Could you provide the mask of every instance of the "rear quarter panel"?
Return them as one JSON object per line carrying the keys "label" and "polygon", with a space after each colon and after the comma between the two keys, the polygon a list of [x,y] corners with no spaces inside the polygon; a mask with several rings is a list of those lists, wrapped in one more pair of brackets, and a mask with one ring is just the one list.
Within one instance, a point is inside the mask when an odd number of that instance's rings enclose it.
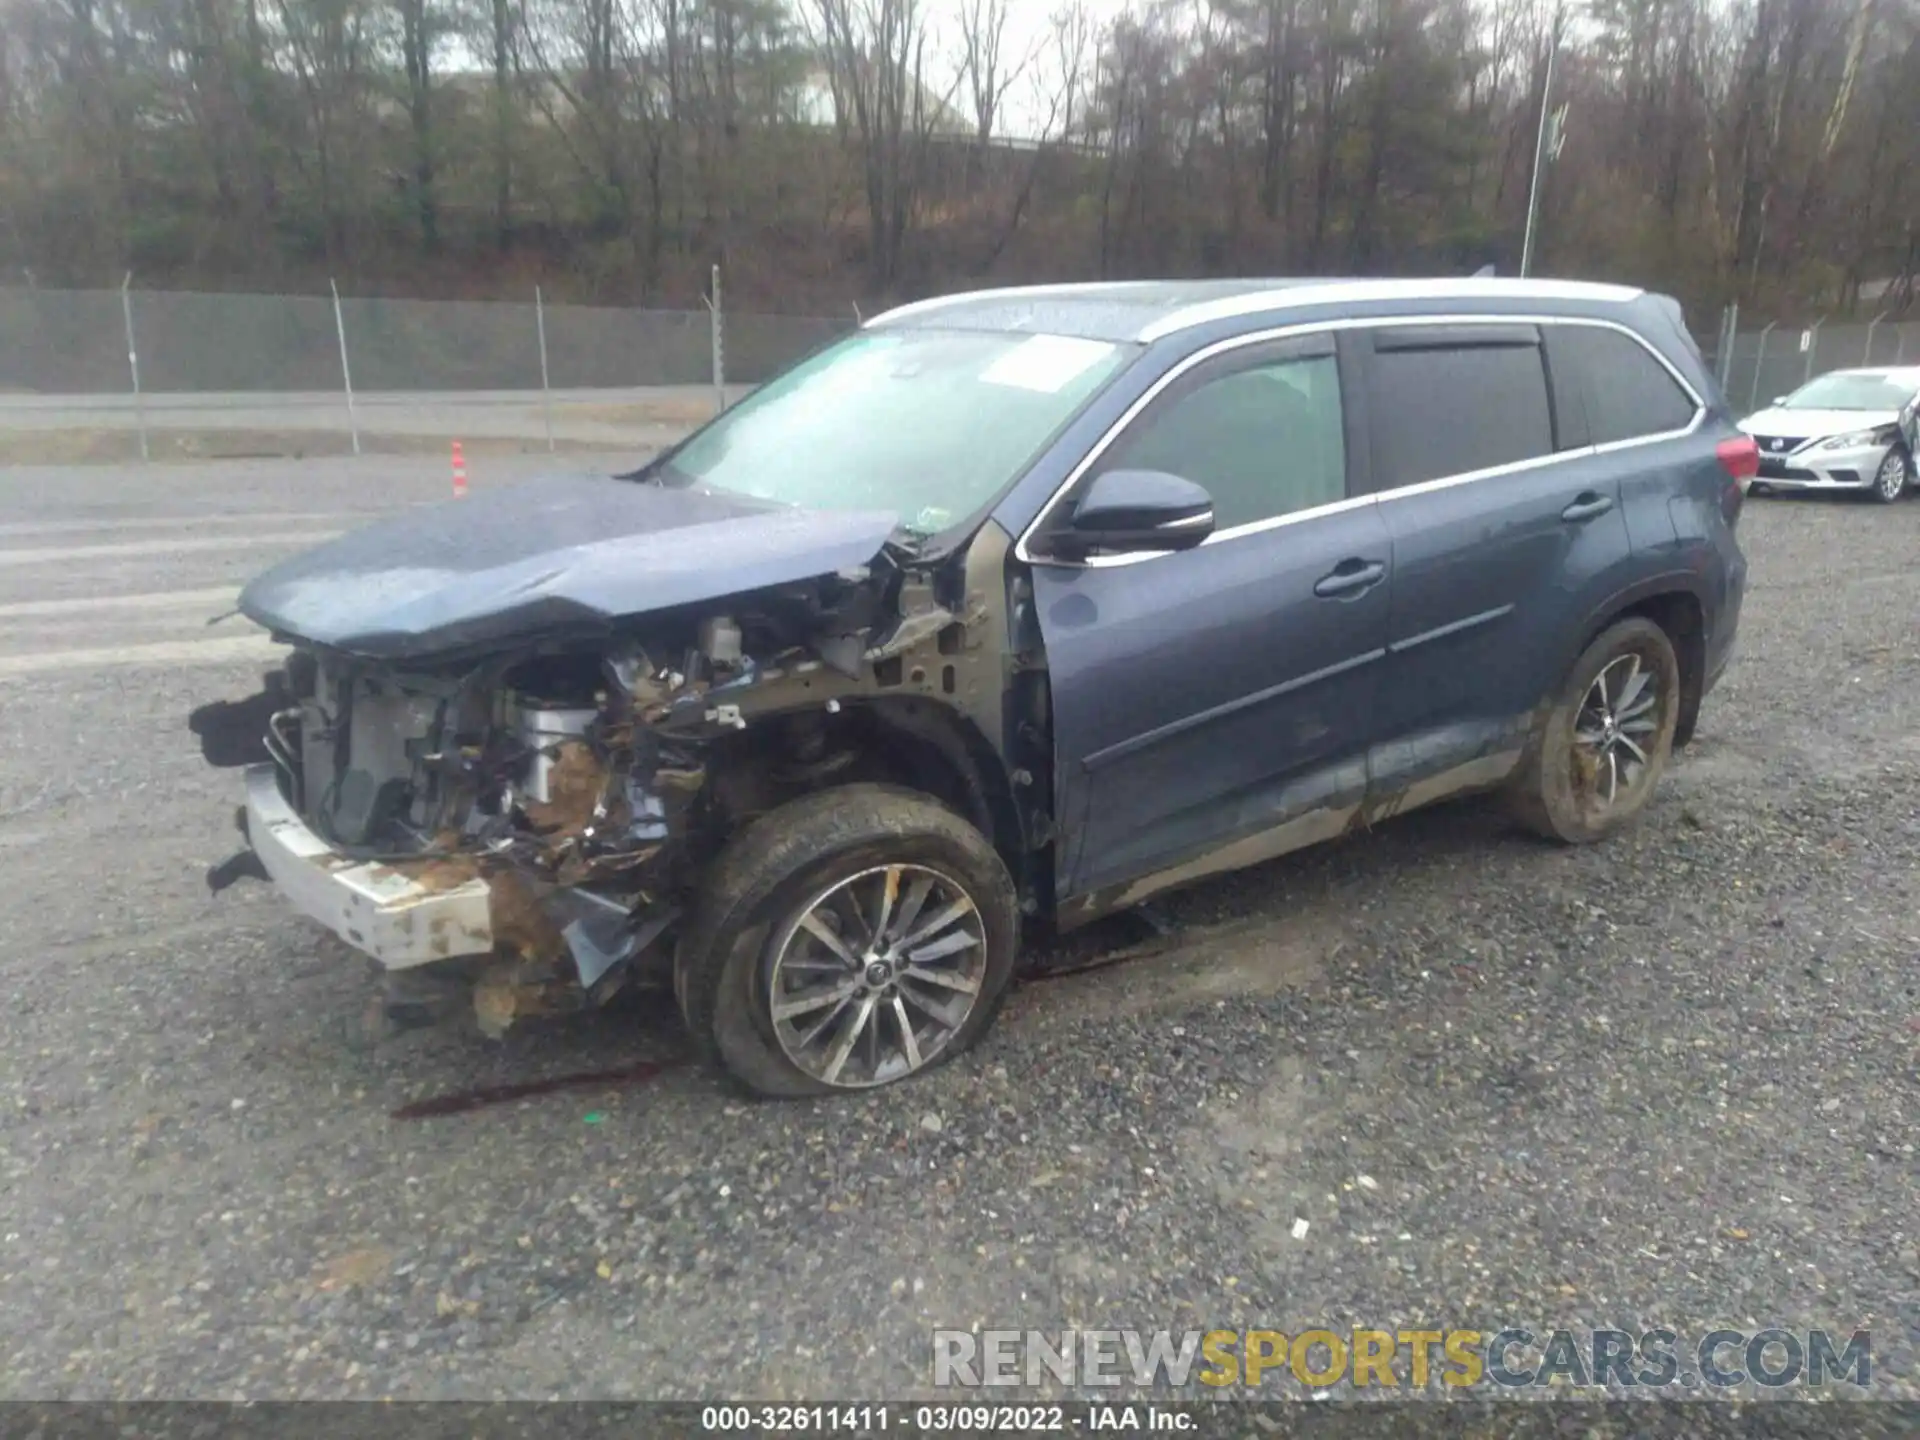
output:
{"label": "rear quarter panel", "polygon": [[1728,507],[1730,477],[1715,452],[1719,442],[1740,437],[1737,416],[1687,328],[1679,305],[1667,296],[1648,295],[1633,303],[1638,327],[1683,374],[1707,402],[1708,413],[1694,434],[1674,444],[1662,468],[1668,487],[1666,507],[1674,535],[1673,563],[1687,578],[1687,586],[1701,601],[1705,625],[1706,677],[1709,686],[1728,662],[1735,642],[1745,590],[1747,563],[1736,530],[1741,501],[1737,496]]}

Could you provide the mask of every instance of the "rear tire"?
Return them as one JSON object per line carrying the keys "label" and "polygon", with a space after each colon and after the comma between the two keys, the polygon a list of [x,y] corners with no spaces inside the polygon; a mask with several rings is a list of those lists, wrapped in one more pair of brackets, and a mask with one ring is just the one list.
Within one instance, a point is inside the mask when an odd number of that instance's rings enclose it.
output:
{"label": "rear tire", "polygon": [[1913,462],[1903,444],[1896,443],[1883,459],[1869,491],[1873,499],[1883,504],[1890,504],[1902,498],[1913,479]]}
{"label": "rear tire", "polygon": [[734,839],[711,868],[675,953],[675,987],[687,1028],[706,1059],[759,1096],[786,1098],[878,1087],[921,1073],[965,1051],[991,1026],[1008,989],[1019,944],[1019,908],[1014,885],[994,847],[972,826],[922,793],[863,783],[813,793],[766,814]]}
{"label": "rear tire", "polygon": [[1651,620],[1634,616],[1610,626],[1587,647],[1570,671],[1508,793],[1509,808],[1520,824],[1540,835],[1569,844],[1593,843],[1614,833],[1632,821],[1647,804],[1669,758],[1679,715],[1681,689],[1678,662],[1669,636]]}

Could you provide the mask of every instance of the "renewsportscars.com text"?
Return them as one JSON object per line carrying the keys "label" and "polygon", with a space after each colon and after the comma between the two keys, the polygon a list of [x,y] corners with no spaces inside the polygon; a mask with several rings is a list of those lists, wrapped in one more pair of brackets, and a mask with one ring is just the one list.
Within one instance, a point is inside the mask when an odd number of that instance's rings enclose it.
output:
{"label": "renewsportscars.com text", "polygon": [[1139,1389],[1303,1387],[1309,1390],[1451,1387],[1730,1390],[1846,1385],[1862,1391],[1872,1384],[1871,1332],[1714,1329],[1692,1337],[1669,1330],[1539,1330],[1515,1326],[1494,1330],[1455,1328],[1416,1329],[1139,1331],[941,1330],[933,1334],[933,1383],[943,1388],[1124,1386]]}

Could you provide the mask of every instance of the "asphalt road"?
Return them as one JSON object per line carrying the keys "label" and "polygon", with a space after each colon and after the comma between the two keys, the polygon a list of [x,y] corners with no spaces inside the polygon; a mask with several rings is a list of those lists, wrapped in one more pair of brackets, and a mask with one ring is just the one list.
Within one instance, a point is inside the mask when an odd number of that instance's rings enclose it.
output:
{"label": "asphalt road", "polygon": [[[830,1104],[746,1105],[692,1068],[420,1121],[390,1118],[408,1101],[682,1055],[671,1014],[650,1003],[515,1033],[497,1045],[452,1027],[377,1040],[359,1023],[374,990],[366,968],[255,885],[208,897],[202,871],[234,848],[235,778],[203,768],[182,720],[203,699],[246,693],[266,651],[241,621],[204,625],[252,569],[376,511],[445,495],[439,462],[0,471],[0,1075],[0,1394],[9,1397],[908,1397],[928,1391],[933,1327],[1602,1327],[1871,1329],[1875,1394],[1920,1396],[1920,1096],[1920,599],[1920,506],[1756,501],[1741,525],[1754,575],[1739,657],[1644,823],[1606,847],[1561,851],[1512,834],[1486,805],[1455,805],[1189,892],[1168,905],[1178,936],[1169,952],[1023,988],[979,1051],[911,1086]],[[1117,925],[1079,943],[1081,958],[1134,937]],[[477,490],[507,478],[504,463],[474,467]]]}

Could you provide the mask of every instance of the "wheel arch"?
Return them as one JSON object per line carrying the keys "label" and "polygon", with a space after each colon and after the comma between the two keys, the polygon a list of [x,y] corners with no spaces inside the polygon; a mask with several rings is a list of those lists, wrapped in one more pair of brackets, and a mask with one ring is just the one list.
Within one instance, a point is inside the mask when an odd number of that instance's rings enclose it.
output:
{"label": "wheel arch", "polygon": [[869,717],[871,741],[893,756],[903,772],[900,782],[947,804],[977,828],[994,846],[1012,875],[1019,877],[1023,830],[1014,797],[1011,777],[996,751],[975,723],[951,707],[909,697],[879,697],[856,707]]}
{"label": "wheel arch", "polygon": [[764,797],[769,801],[875,780],[929,796],[965,819],[989,841],[1015,877],[1021,875],[1022,828],[1007,767],[975,723],[951,706],[917,696],[875,696],[843,699],[828,713],[815,706],[769,713],[729,741],[717,757],[733,785],[746,785],[750,790],[779,771],[785,760],[778,737],[796,722],[819,725],[829,731],[828,749],[847,763],[822,771],[816,778],[784,781],[785,795]]}
{"label": "wheel arch", "polygon": [[1645,618],[1659,626],[1673,645],[1681,676],[1680,710],[1673,743],[1676,749],[1688,743],[1694,733],[1704,694],[1707,662],[1706,608],[1691,572],[1680,572],[1644,581],[1612,595],[1591,617],[1566,656],[1565,664],[1571,667],[1601,633],[1630,616]]}

